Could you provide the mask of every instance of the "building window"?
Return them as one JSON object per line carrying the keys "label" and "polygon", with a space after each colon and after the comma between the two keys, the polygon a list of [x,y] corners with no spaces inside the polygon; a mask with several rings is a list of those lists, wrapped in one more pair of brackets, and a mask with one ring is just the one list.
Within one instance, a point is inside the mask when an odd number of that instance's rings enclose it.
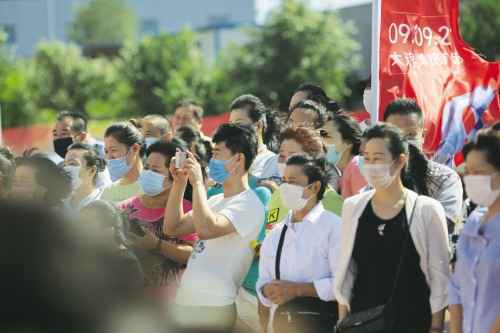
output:
{"label": "building window", "polygon": [[144,35],[158,35],[159,33],[159,25],[157,20],[155,19],[145,19],[141,21],[141,34]]}
{"label": "building window", "polygon": [[1,24],[0,22],[0,30],[1,30],[6,33],[7,37],[6,42],[6,44],[14,44],[16,41],[16,35],[15,26],[12,24]]}

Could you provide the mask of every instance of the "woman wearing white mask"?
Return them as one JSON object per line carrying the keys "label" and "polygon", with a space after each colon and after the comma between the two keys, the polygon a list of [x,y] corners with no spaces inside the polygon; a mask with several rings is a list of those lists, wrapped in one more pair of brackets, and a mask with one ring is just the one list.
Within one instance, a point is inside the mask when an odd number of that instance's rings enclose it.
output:
{"label": "woman wearing white mask", "polygon": [[444,309],[447,305],[447,287],[449,272],[449,258],[446,219],[443,207],[434,199],[418,195],[404,186],[402,180],[407,176],[408,144],[397,127],[386,124],[380,124],[368,129],[363,136],[365,143],[363,152],[365,163],[362,170],[370,186],[374,189],[349,198],[344,203],[342,214],[341,255],[335,276],[334,289],[336,298],[339,303],[339,320],[348,319],[339,325],[345,327],[356,321],[352,316],[359,316],[362,311],[371,311],[377,307],[385,305],[385,310],[381,316],[387,320],[380,332],[443,332]]}
{"label": "woman wearing white mask", "polygon": [[451,319],[449,333],[481,333],[500,332],[500,186],[500,136],[490,129],[479,133],[476,140],[469,147],[466,157],[466,174],[464,178],[465,189],[471,201],[478,205],[481,209],[475,211],[470,215],[460,236],[457,249],[457,260],[454,273],[449,285],[449,299]]}
{"label": "woman wearing white mask", "polygon": [[72,193],[69,198],[65,200],[64,204],[69,212],[77,212],[95,200],[99,200],[103,192],[103,188],[96,188],[96,182],[99,174],[105,170],[105,161],[100,158],[97,151],[92,147],[86,144],[76,143],[69,147],[65,156],[64,165],[64,170],[70,174],[72,182]]}
{"label": "woman wearing white mask", "polygon": [[143,166],[141,159],[141,149],[144,143],[144,139],[142,134],[131,122],[120,122],[112,125],[106,129],[104,137],[106,161],[110,176],[113,183],[104,190],[102,197],[104,201],[118,202],[129,198],[135,194],[140,190],[138,178]]}
{"label": "woman wearing white mask", "polygon": [[[284,173],[283,182],[280,186],[280,191],[289,212],[285,220],[274,228],[266,237],[260,251],[259,278],[257,282],[258,297],[263,305],[271,308],[274,332],[329,332],[336,321],[336,306],[333,293],[333,281],[334,269],[339,252],[340,218],[334,214],[325,210],[321,201],[328,185],[328,178],[324,167],[302,155],[295,155],[288,159]],[[301,318],[301,312],[320,312],[320,317]],[[290,315],[294,324],[290,325]],[[322,306],[325,311],[319,311]]]}
{"label": "woman wearing white mask", "polygon": [[[280,150],[278,164],[281,171],[283,174],[285,169],[287,160],[294,155],[305,155],[309,158],[320,161],[326,164],[324,157],[324,151],[322,142],[320,137],[314,130],[300,127],[296,129],[288,128],[280,134]],[[282,197],[278,184],[273,184],[273,192],[269,201],[268,225],[268,230],[271,230],[271,225],[281,221],[288,215],[288,210]],[[339,216],[341,212],[343,199],[336,191],[328,186],[322,199],[325,209]]]}
{"label": "woman wearing white mask", "polygon": [[330,183],[342,196],[345,199],[359,193],[367,184],[365,179],[361,174],[359,166],[359,155],[362,133],[359,124],[352,118],[344,114],[339,113],[329,116],[325,124],[321,130],[321,135],[327,151],[326,158],[333,170],[329,173],[333,176]]}
{"label": "woman wearing white mask", "polygon": [[[148,286],[160,287],[169,285],[178,278],[178,274],[186,263],[192,251],[192,245],[197,238],[195,233],[180,238],[168,237],[164,234],[162,229],[166,203],[169,197],[172,180],[169,170],[170,161],[175,155],[177,150],[185,150],[185,144],[176,138],[169,142],[155,142],[147,149],[145,167],[141,172],[138,181],[142,193],[116,205],[128,218],[130,225],[128,238],[133,241],[135,251],[140,261],[145,274]],[[185,211],[191,211],[191,203],[184,199],[183,206]]]}

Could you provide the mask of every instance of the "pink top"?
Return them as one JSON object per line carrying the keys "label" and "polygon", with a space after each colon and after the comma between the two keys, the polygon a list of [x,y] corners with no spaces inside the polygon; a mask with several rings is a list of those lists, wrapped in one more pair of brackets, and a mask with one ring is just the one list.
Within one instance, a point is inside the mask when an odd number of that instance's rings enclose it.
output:
{"label": "pink top", "polygon": [[[162,231],[165,208],[146,208],[141,202],[139,197],[135,196],[117,204],[118,209],[124,212],[128,215],[129,220],[137,219],[142,226],[147,228],[159,236],[164,236]],[[192,242],[198,239],[196,233],[195,233],[179,237],[179,240]],[[183,208],[185,213],[191,211],[193,205],[188,201],[183,199]]]}
{"label": "pink top", "polygon": [[344,169],[341,177],[340,178],[340,191],[343,198],[345,199],[357,194],[367,185],[367,183],[364,177],[361,173],[359,165],[359,156],[354,156]]}

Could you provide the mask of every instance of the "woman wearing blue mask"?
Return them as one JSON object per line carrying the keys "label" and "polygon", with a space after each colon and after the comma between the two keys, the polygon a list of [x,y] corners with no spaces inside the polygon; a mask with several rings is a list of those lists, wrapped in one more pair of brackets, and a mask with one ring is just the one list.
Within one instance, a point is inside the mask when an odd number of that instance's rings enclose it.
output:
{"label": "woman wearing blue mask", "polygon": [[103,192],[103,188],[97,188],[96,183],[99,174],[105,170],[105,161],[100,158],[97,151],[92,147],[85,144],[77,143],[70,146],[65,156],[64,165],[64,169],[71,176],[72,184],[72,193],[69,198],[64,201],[65,206],[69,213],[73,212],[77,212],[95,200],[99,200]]}
{"label": "woman wearing blue mask", "polygon": [[359,154],[362,133],[359,124],[353,119],[346,115],[340,113],[338,114],[330,115],[327,121],[320,132],[327,151],[326,157],[328,162],[332,168],[330,172],[332,180],[330,184],[341,194],[344,199],[359,193],[367,184],[360,171],[359,164]]}
{"label": "woman wearing blue mask", "polygon": [[[170,192],[172,180],[169,170],[170,161],[175,155],[177,150],[186,150],[186,145],[176,138],[169,142],[155,142],[147,150],[144,168],[139,175],[138,182],[142,192],[118,204],[118,208],[126,215],[131,225],[128,238],[133,241],[134,249],[142,265],[148,285],[155,287],[164,287],[177,280],[179,271],[183,268],[191,254],[193,242],[197,239],[196,234],[190,234],[183,237],[167,237],[162,230],[165,208]],[[183,208],[186,212],[192,210],[190,201],[183,200]]]}
{"label": "woman wearing blue mask", "polygon": [[140,189],[138,179],[143,167],[141,159],[141,149],[144,143],[144,139],[142,134],[139,129],[129,122],[122,122],[111,125],[107,129],[104,137],[105,145],[105,154],[108,170],[113,183],[105,189],[101,199],[108,201],[115,202],[122,201],[138,193]]}

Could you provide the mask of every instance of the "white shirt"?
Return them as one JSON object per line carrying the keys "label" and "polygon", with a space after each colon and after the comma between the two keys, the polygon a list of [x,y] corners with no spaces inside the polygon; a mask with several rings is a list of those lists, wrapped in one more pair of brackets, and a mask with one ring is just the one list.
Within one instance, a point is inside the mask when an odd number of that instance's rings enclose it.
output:
{"label": "white shirt", "polygon": [[236,232],[218,238],[206,240],[199,240],[195,245],[182,278],[176,298],[176,303],[185,306],[224,306],[233,304],[238,290],[241,286],[251,264],[254,254],[251,244],[252,240],[256,239],[264,221],[264,207],[254,191],[250,189],[233,196],[225,198],[223,194],[215,195],[208,200],[208,204],[214,213],[225,216],[234,226]]}
{"label": "white shirt", "polygon": [[[442,205],[434,199],[424,196],[419,196],[415,192],[407,190],[407,197],[405,205],[406,216],[411,216],[413,208],[418,196],[418,202],[410,229],[410,233],[420,258],[420,266],[430,289],[430,303],[433,314],[447,307],[447,287],[450,275],[449,264],[449,254],[446,217]],[[349,198],[344,201],[342,212],[341,252],[335,276],[334,285],[335,297],[339,304],[349,307],[356,274],[356,265],[352,259],[352,255],[359,219],[375,192],[374,189]]]}
{"label": "white shirt", "polygon": [[303,221],[298,223],[291,223],[291,211],[283,223],[278,224],[266,237],[260,251],[259,276],[256,287],[259,299],[267,307],[277,307],[272,302],[263,296],[261,289],[268,283],[276,279],[275,270],[276,255],[279,241],[284,225],[288,225],[283,245],[280,263],[280,276],[281,280],[303,283],[313,283],[317,294],[322,301],[334,301],[333,286],[333,278],[340,247],[340,218],[334,214],[324,209],[322,203],[318,203],[305,217]]}
{"label": "white shirt", "polygon": [[104,190],[103,188],[97,188],[87,196],[84,198],[75,206],[72,205],[71,198],[65,199],[63,203],[65,208],[68,213],[77,213],[82,209],[94,201],[99,200]]}
{"label": "white shirt", "polygon": [[271,178],[281,178],[278,167],[278,155],[268,150],[264,144],[259,147],[259,152],[251,166],[248,173],[259,180]]}

